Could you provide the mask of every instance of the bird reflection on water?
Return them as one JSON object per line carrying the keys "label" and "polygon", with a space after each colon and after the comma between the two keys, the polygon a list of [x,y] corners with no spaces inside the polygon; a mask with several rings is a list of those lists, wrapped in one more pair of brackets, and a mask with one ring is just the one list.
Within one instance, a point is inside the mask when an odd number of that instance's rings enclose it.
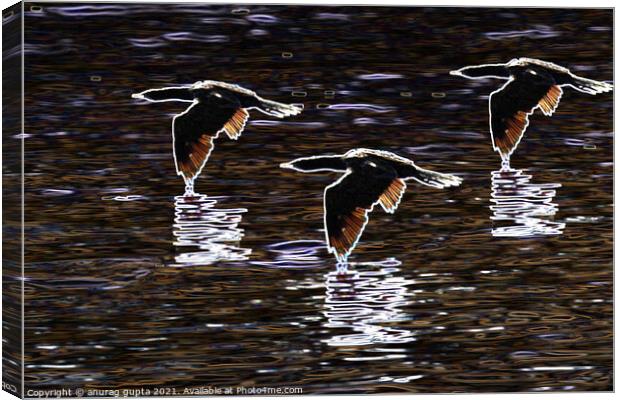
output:
{"label": "bird reflection on water", "polygon": [[[175,258],[176,263],[183,265],[203,265],[221,261],[240,261],[247,260],[252,250],[239,247],[239,243],[243,237],[243,230],[238,227],[242,219],[242,214],[248,211],[244,208],[230,209],[216,208],[217,202],[215,198],[189,191],[183,195],[175,197],[175,216],[173,228],[174,244],[180,251]],[[199,251],[186,251],[187,247],[197,249]]]}
{"label": "bird reflection on water", "polygon": [[556,189],[563,186],[559,183],[539,184],[530,183],[532,176],[519,169],[513,169],[508,165],[504,164],[501,169],[492,172],[491,209],[493,213],[491,221],[507,221],[510,225],[494,226],[491,234],[496,237],[529,237],[543,235],[561,235],[566,224],[551,220],[558,210],[558,205],[552,201],[556,194]]}
{"label": "bird reflection on water", "polygon": [[[326,291],[325,306],[323,313],[327,320],[324,327],[333,328],[351,328],[355,333],[336,335],[324,341],[331,346],[341,346],[407,343],[415,340],[411,331],[390,326],[395,323],[411,319],[400,308],[409,304],[409,293],[407,287],[412,281],[398,276],[400,262],[392,258],[380,263],[363,263],[364,269],[358,271],[351,269],[345,264],[339,264],[337,269],[332,270],[324,275]],[[366,269],[370,266],[379,266],[379,269]]]}

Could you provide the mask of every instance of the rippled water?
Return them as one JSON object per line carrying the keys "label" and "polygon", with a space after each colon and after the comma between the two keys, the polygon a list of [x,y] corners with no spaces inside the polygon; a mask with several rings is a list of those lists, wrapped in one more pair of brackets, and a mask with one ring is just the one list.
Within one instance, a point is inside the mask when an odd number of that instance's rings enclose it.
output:
{"label": "rippled water", "polygon": [[[560,63],[585,76],[606,81],[612,78],[612,10],[238,6],[78,4],[43,4],[26,12],[26,388],[66,386],[95,388],[228,386],[301,386],[307,393],[448,392],[607,390],[612,389],[612,93],[594,97],[567,90],[554,117],[535,116],[508,169],[492,151],[488,131],[487,95],[501,84],[490,80],[469,81],[448,75],[449,71],[469,64],[506,61],[521,55]],[[375,210],[348,267],[338,267],[323,245],[322,192],[337,174],[301,174],[277,168],[283,161],[324,152],[344,152],[356,146],[388,150],[413,159],[421,166],[459,175],[465,181],[459,189],[437,190],[412,184],[394,216]],[[184,182],[175,174],[171,151],[170,120],[185,104],[143,104],[129,98],[131,93],[172,84],[188,84],[205,78],[237,83],[271,99],[305,104],[302,115],[279,121],[254,113],[239,142],[220,138],[206,168],[196,182],[196,195],[184,195]]]}
{"label": "rippled water", "polygon": [[530,183],[532,176],[525,174],[523,170],[516,170],[508,168],[504,168],[492,172],[492,189],[490,201],[494,204],[490,207],[493,212],[492,221],[509,221],[509,224],[502,226],[495,226],[492,231],[492,235],[498,237],[527,237],[543,235],[561,235],[567,223],[554,221],[553,217],[558,210],[558,204],[552,202],[556,194],[556,189],[561,187],[561,183],[535,184]]}

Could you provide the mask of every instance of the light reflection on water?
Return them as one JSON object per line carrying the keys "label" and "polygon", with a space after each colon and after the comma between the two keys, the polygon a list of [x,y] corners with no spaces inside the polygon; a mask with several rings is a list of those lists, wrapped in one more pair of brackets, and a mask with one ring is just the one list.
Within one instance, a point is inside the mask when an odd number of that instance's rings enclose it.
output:
{"label": "light reflection on water", "polygon": [[490,202],[494,204],[489,207],[494,212],[490,220],[505,222],[494,226],[491,234],[496,237],[528,237],[542,235],[561,235],[566,224],[551,220],[558,210],[558,205],[552,201],[556,194],[556,189],[561,187],[561,183],[531,184],[532,175],[526,174],[523,170],[515,169],[505,166],[500,169],[491,173],[492,190]]}
{"label": "light reflection on water", "polygon": [[392,259],[380,265],[379,270],[369,269],[369,264],[365,264],[361,269],[357,270],[345,265],[341,265],[324,275],[326,294],[324,316],[328,319],[324,326],[330,328],[350,328],[354,333],[334,335],[330,339],[323,341],[332,346],[359,346],[377,344],[386,344],[407,343],[415,340],[411,331],[389,325],[408,320],[412,318],[402,311],[402,307],[410,304],[408,299],[412,294],[408,292],[407,285],[413,284],[414,280],[408,280],[399,275],[400,269],[396,267],[401,262]]}
{"label": "light reflection on water", "polygon": [[[174,257],[176,262],[183,265],[206,265],[220,261],[238,261],[247,260],[251,253],[251,249],[242,248],[239,244],[243,237],[243,230],[238,227],[242,219],[242,214],[248,211],[243,208],[230,209],[222,208],[216,208],[217,200],[198,193],[191,193],[175,197],[175,215],[173,227],[174,245],[178,250],[178,254]],[[187,248],[198,249],[198,251],[186,251]]]}

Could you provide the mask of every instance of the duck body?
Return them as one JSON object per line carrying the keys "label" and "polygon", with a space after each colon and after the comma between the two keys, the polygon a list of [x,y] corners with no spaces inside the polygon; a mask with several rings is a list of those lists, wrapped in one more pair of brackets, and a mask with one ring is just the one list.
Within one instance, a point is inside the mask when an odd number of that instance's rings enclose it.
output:
{"label": "duck body", "polygon": [[207,161],[214,147],[213,141],[223,131],[231,140],[237,140],[243,131],[249,116],[249,110],[257,110],[266,115],[282,118],[300,113],[302,109],[300,106],[286,104],[264,99],[252,91],[237,85],[228,83],[208,80],[196,82],[193,85],[151,89],[132,95],[133,98],[145,100],[151,102],[181,102],[192,103],[185,111],[173,117],[172,127],[173,145],[173,151],[177,173],[182,176],[187,184],[193,183],[194,179],[199,175]]}
{"label": "duck body", "polygon": [[289,163],[281,164],[281,167],[293,169],[302,172],[339,172],[343,174],[338,180],[325,188],[324,195],[324,222],[327,248],[329,252],[334,254],[339,263],[344,263],[355,247],[368,221],[368,215],[378,203],[388,213],[395,212],[407,187],[406,181],[414,180],[425,185],[440,188],[460,185],[461,179],[455,176],[435,172],[418,167],[413,161],[386,151],[369,149],[354,149],[342,155],[330,155],[299,158]]}
{"label": "duck body", "polygon": [[531,58],[518,58],[504,64],[487,64],[465,67],[455,71],[451,71],[451,75],[461,76],[470,79],[485,79],[490,78],[508,80],[502,87],[491,93],[489,100],[490,130],[494,150],[500,153],[503,159],[507,160],[517,147],[529,124],[529,117],[536,109],[540,109],[545,116],[550,116],[555,112],[563,93],[563,89],[568,87],[583,93],[593,95],[613,90],[613,85],[577,76],[568,69],[553,63]]}

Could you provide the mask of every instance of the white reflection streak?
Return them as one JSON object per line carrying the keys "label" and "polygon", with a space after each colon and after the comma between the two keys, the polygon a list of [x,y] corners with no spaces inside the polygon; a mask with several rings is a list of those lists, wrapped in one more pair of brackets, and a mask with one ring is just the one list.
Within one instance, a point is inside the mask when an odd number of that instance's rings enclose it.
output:
{"label": "white reflection streak", "polygon": [[540,184],[534,184],[530,183],[532,176],[526,174],[522,171],[505,166],[498,170],[492,172],[492,189],[490,201],[495,204],[489,206],[493,213],[491,221],[507,221],[513,224],[506,226],[497,226],[492,228],[492,235],[496,237],[527,237],[543,235],[561,235],[566,224],[551,220],[558,210],[558,205],[552,201],[556,194],[556,188],[562,187],[560,183]]}
{"label": "white reflection streak", "polygon": [[243,230],[237,227],[242,219],[242,214],[248,211],[242,208],[232,209],[214,208],[218,201],[205,195],[190,193],[175,197],[175,216],[173,228],[174,246],[182,250],[188,247],[196,248],[200,251],[183,251],[174,258],[177,263],[185,265],[201,265],[210,264],[220,261],[240,261],[247,260],[252,250],[239,247],[238,244],[243,237]]}
{"label": "white reflection streak", "polygon": [[326,327],[333,328],[350,328],[356,333],[340,335],[336,335],[324,341],[331,346],[350,346],[376,344],[384,344],[407,343],[415,340],[413,333],[409,330],[388,326],[393,323],[410,319],[400,308],[409,304],[407,285],[414,283],[393,275],[400,270],[394,267],[383,267],[378,271],[361,271],[349,270],[346,266],[342,265],[336,270],[331,271],[325,275],[326,296],[324,314],[327,319]]}

